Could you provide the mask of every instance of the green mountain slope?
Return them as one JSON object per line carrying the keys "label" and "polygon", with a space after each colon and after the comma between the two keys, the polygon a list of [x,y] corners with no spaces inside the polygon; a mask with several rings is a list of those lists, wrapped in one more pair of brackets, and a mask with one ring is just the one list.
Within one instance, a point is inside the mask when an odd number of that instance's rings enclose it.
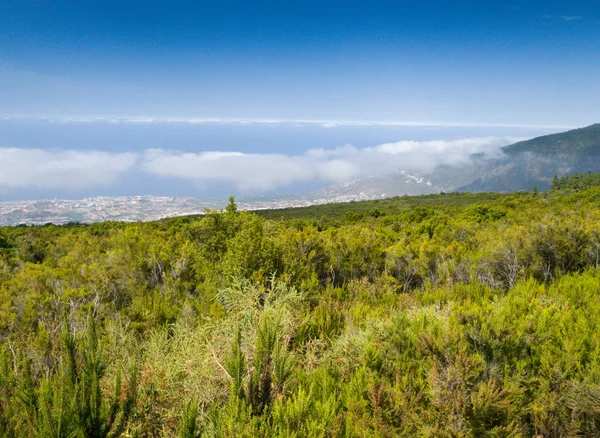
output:
{"label": "green mountain slope", "polygon": [[[505,191],[530,190],[534,185],[542,189],[548,189],[554,174],[565,175],[577,172],[582,173],[590,171],[594,172],[600,170],[600,124],[595,124],[590,126],[561,133],[544,136],[506,146],[503,150],[505,156],[499,159],[490,160],[484,164],[474,163],[479,176],[470,183],[457,188],[461,191]],[[452,177],[448,177],[448,182],[452,182]]]}
{"label": "green mountain slope", "polygon": [[533,139],[519,142],[505,147],[504,152],[510,155],[517,155],[521,153],[528,152],[547,157],[580,155],[598,155],[600,152],[600,123],[586,127],[572,130],[565,132],[538,137]]}

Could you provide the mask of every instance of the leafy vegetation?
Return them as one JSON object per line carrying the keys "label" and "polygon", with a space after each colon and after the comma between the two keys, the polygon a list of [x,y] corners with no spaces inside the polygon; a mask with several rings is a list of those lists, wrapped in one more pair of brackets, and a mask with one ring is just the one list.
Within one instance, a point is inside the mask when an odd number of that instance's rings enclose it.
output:
{"label": "leafy vegetation", "polygon": [[255,213],[238,212],[232,198],[226,211],[148,223],[1,228],[0,234],[0,435],[57,437],[160,436],[203,437],[355,437],[428,436],[433,437],[600,436],[600,187],[573,186],[571,190],[508,194],[448,194]]}
{"label": "leafy vegetation", "polygon": [[315,219],[331,225],[339,225],[362,221],[370,217],[377,218],[386,215],[398,215],[404,213],[410,216],[421,213],[425,208],[438,209],[449,209],[469,206],[476,203],[489,203],[500,199],[506,195],[495,193],[461,193],[454,192],[416,196],[399,196],[376,200],[333,203],[303,207],[254,211],[256,214],[266,219],[283,219],[287,220],[300,219]]}
{"label": "leafy vegetation", "polygon": [[551,191],[564,190],[573,190],[578,191],[594,187],[600,186],[600,172],[596,173],[589,172],[584,174],[575,173],[570,176],[564,176],[560,178],[556,175],[553,178],[551,186]]}

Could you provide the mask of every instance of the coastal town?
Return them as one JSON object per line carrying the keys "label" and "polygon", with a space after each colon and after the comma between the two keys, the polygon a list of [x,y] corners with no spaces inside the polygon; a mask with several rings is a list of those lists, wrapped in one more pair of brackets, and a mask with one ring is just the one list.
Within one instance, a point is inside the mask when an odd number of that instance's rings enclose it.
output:
{"label": "coastal town", "polygon": [[[205,214],[206,209],[220,209],[226,205],[226,199],[146,196],[128,196],[124,197],[99,197],[70,200],[53,199],[41,200],[8,201],[0,202],[0,225],[5,226],[54,224],[61,225],[72,223],[90,223],[102,221],[121,221],[125,222],[150,221],[170,217]],[[375,199],[363,193],[328,196],[319,195],[311,196],[306,195],[296,198],[271,198],[242,200],[237,203],[240,210],[259,210],[309,206],[333,202],[345,202]]]}

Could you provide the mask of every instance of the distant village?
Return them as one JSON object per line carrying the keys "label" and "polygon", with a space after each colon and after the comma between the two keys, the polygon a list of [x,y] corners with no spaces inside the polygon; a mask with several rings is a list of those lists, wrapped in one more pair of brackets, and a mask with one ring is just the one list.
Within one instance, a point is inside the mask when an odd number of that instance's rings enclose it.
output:
{"label": "distant village", "polygon": [[[137,196],[127,197],[105,197],[87,198],[79,200],[61,200],[57,199],[45,200],[11,201],[0,202],[0,225],[5,226],[30,225],[41,225],[49,223],[60,225],[70,223],[90,223],[104,221],[121,221],[125,222],[150,221],[170,217],[204,214],[206,208],[213,209],[223,208],[226,200],[175,197]],[[275,199],[255,200],[238,202],[238,209],[243,210],[257,210],[299,207],[336,202],[345,202],[374,199],[382,196],[370,196],[363,193],[315,197],[305,196],[297,199]]]}

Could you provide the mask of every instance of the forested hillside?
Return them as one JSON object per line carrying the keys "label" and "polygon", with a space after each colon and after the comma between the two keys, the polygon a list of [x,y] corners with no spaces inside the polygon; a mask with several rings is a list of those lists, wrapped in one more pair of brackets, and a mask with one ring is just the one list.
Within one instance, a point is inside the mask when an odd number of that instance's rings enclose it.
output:
{"label": "forested hillside", "polygon": [[[458,169],[458,173],[470,175],[474,180],[457,189],[461,191],[506,191],[527,190],[535,185],[542,189],[546,189],[550,187],[553,175],[566,176],[577,172],[582,173],[590,171],[596,172],[600,171],[600,124],[595,124],[583,128],[575,129],[560,133],[543,136],[509,145],[503,148],[504,157],[487,160],[473,158],[471,165]],[[441,176],[445,178],[448,172],[443,172]]]}
{"label": "forested hillside", "polygon": [[0,228],[0,436],[83,437],[131,436],[276,437],[519,437],[600,436],[600,189],[558,181],[551,192],[503,194],[448,194],[255,213],[239,212],[232,198],[226,211],[147,223]]}

